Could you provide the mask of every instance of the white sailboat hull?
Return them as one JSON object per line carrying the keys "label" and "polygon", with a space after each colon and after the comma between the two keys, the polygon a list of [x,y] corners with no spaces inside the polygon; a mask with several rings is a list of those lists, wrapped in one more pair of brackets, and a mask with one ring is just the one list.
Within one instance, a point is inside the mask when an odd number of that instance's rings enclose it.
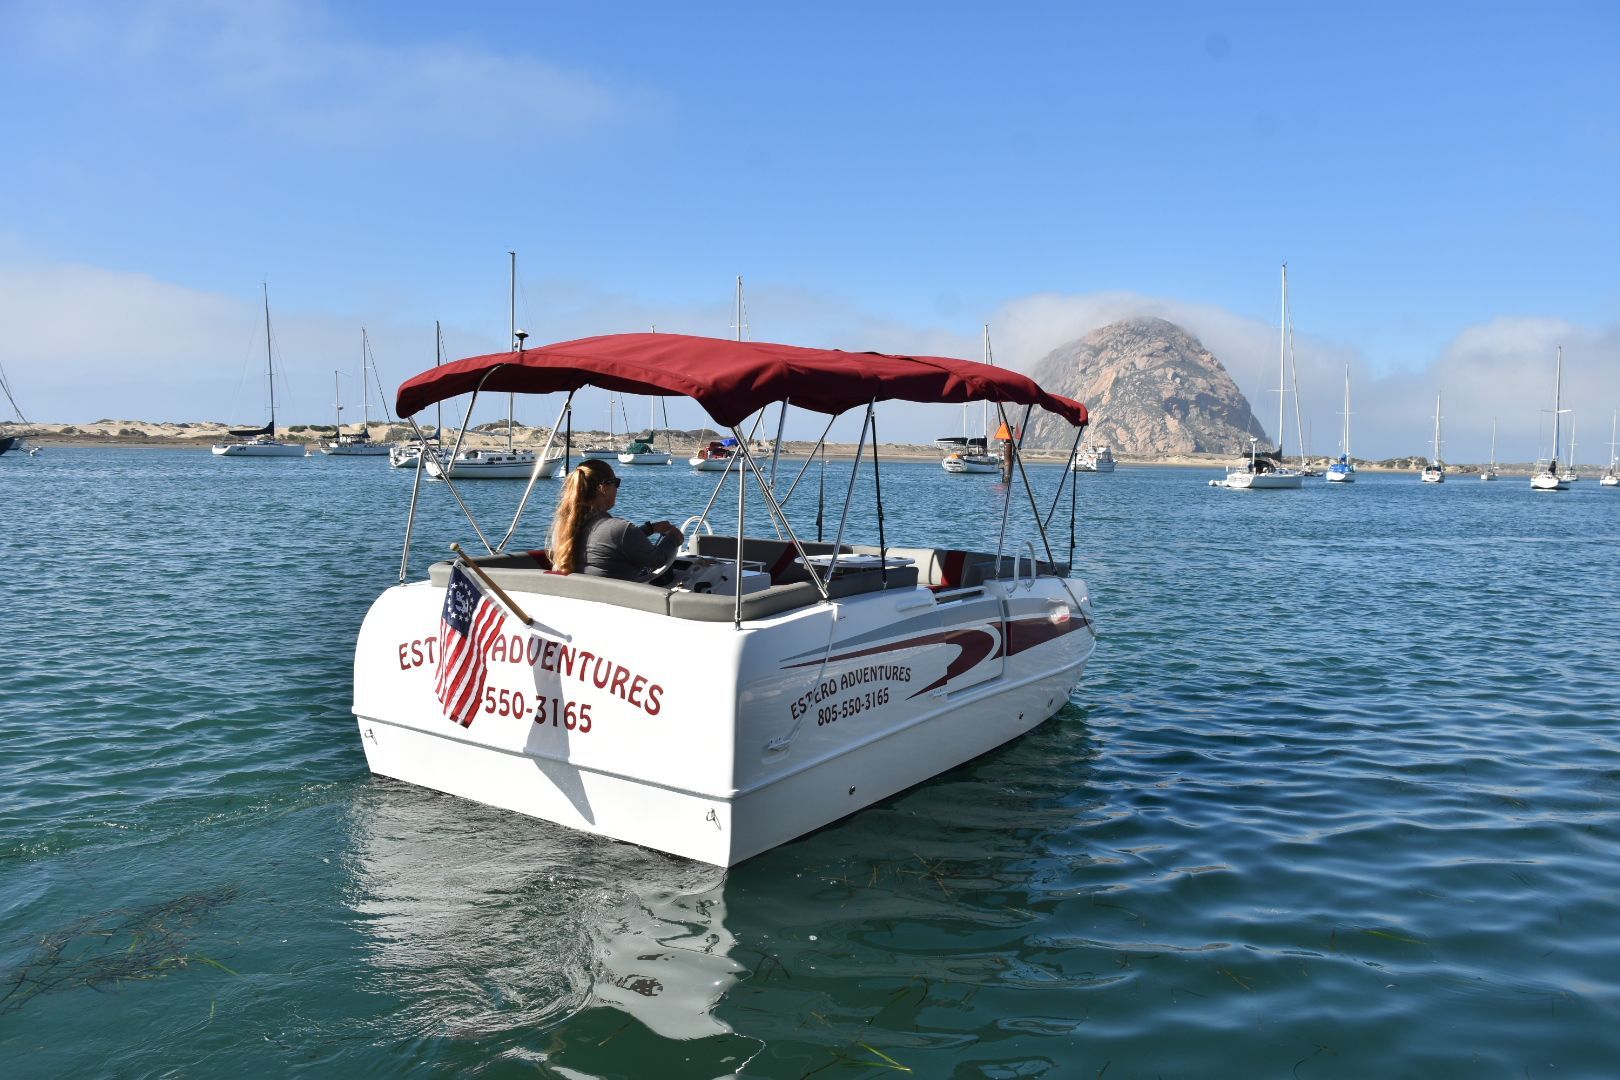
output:
{"label": "white sailboat hull", "polygon": [[1607,473],[1600,479],[1600,485],[1608,487],[1620,486],[1620,476],[1613,473]]}
{"label": "white sailboat hull", "polygon": [[722,472],[728,468],[730,458],[695,457],[687,459],[690,467],[697,471]]}
{"label": "white sailboat hull", "polygon": [[1558,476],[1545,472],[1532,475],[1530,482],[1532,490],[1545,491],[1568,491],[1568,484]]}
{"label": "white sailboat hull", "polygon": [[[435,479],[451,478],[456,480],[471,479],[528,479],[535,471],[536,455],[527,452],[509,453],[480,452],[478,457],[460,456],[447,463],[436,457],[429,457],[424,467],[429,477]],[[539,473],[542,479],[559,479],[563,470],[563,458],[555,457],[548,460]]]}
{"label": "white sailboat hull", "polygon": [[1356,479],[1354,470],[1336,471],[1337,466],[1330,466],[1325,475],[1325,480],[1330,483],[1353,483]]}
{"label": "white sailboat hull", "polygon": [[306,456],[307,449],[303,444],[276,442],[250,442],[231,444],[217,444],[212,447],[212,453],[216,456],[266,458],[301,458]]}
{"label": "white sailboat hull", "polygon": [[1224,487],[1235,490],[1277,490],[1302,488],[1303,478],[1300,474],[1290,471],[1281,471],[1254,473],[1244,471],[1228,473],[1224,481]]}
{"label": "white sailboat hull", "polygon": [[1068,703],[1096,641],[1083,581],[1042,577],[1028,589],[990,580],[978,597],[942,603],[923,586],[866,593],[742,623],[700,621],[588,600],[508,588],[536,622],[567,634],[526,633],[510,618],[491,657],[484,706],[467,728],[447,719],[434,693],[436,643],[445,588],[424,581],[388,589],[368,612],[356,646],[353,711],[372,772],[600,835],[723,866],[733,865],[939,774],[1030,730]]}
{"label": "white sailboat hull", "polygon": [[990,456],[951,456],[942,460],[942,468],[948,472],[960,474],[999,474],[1001,467],[1000,461]]}
{"label": "white sailboat hull", "polygon": [[634,465],[662,465],[667,466],[673,464],[673,456],[668,453],[621,453],[617,455],[617,459],[621,464]]}
{"label": "white sailboat hull", "polygon": [[1443,483],[1445,479],[1445,475],[1443,471],[1432,468],[1427,468],[1422,470],[1421,477],[1422,482],[1427,483]]}
{"label": "white sailboat hull", "polygon": [[336,457],[368,457],[385,456],[389,454],[390,448],[387,444],[381,443],[372,444],[366,443],[351,443],[331,446],[323,446],[321,451],[324,455]]}

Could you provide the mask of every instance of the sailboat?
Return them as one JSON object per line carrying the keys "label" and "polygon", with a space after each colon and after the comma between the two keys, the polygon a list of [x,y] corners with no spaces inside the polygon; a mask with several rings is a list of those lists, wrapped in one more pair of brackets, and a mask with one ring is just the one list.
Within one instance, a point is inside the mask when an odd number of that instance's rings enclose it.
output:
{"label": "sailboat", "polygon": [[[957,474],[999,474],[1002,467],[1001,459],[989,452],[988,437],[987,404],[981,401],[981,423],[986,433],[984,437],[967,438],[967,403],[963,404],[964,442],[963,448],[947,453],[941,463],[943,470]],[[988,324],[984,324],[983,337],[983,359],[987,365],[993,364]]]}
{"label": "sailboat", "polygon": [[1350,379],[1348,364],[1345,364],[1343,426],[1341,441],[1341,453],[1336,461],[1329,464],[1325,477],[1328,482],[1341,483],[1355,482],[1356,470],[1350,455],[1351,449],[1350,421],[1351,413]]}
{"label": "sailboat", "polygon": [[1568,491],[1568,483],[1561,477],[1556,458],[1560,437],[1560,417],[1564,411],[1561,406],[1561,385],[1562,347],[1558,346],[1555,370],[1555,396],[1553,414],[1553,456],[1544,467],[1539,468],[1531,477],[1530,483],[1533,490],[1548,491]]}
{"label": "sailboat", "polygon": [[1302,473],[1285,465],[1283,453],[1283,436],[1285,416],[1286,373],[1290,332],[1290,323],[1287,296],[1287,276],[1285,262],[1282,267],[1282,309],[1279,351],[1279,402],[1276,449],[1263,455],[1258,452],[1258,439],[1251,436],[1251,453],[1248,460],[1228,469],[1224,479],[1211,481],[1211,485],[1236,490],[1296,489],[1303,486]]}
{"label": "sailboat", "polygon": [[[649,426],[645,435],[630,439],[617,456],[619,463],[629,465],[672,465],[674,455],[667,449],[659,452],[654,445],[657,430],[655,410],[665,399],[649,397]],[[663,427],[666,433],[666,444],[668,439],[668,423],[666,406]]]}
{"label": "sailboat", "polygon": [[249,441],[214,445],[211,452],[217,456],[242,457],[304,457],[308,451],[303,444],[280,441],[275,438],[275,385],[270,314],[267,283],[263,284],[266,342],[266,357],[269,406],[269,422],[261,428],[230,430],[229,435]]}
{"label": "sailboat", "polygon": [[[22,434],[12,431],[0,435],[0,455],[15,450],[19,452],[27,451],[31,456],[38,453],[37,448],[27,446]],[[0,391],[3,391],[16,417],[16,422],[24,425],[29,424],[16,402],[3,369],[0,367]]]}
{"label": "sailboat", "polygon": [[[736,437],[704,441],[702,435],[708,431],[704,429],[699,438],[699,447],[688,460],[689,467],[697,471],[725,472],[730,468],[738,445]],[[745,316],[743,279],[740,274],[736,281],[734,339],[740,343],[745,339]]]}
{"label": "sailboat", "polygon": [[1616,411],[1611,420],[1611,458],[1607,469],[1600,480],[1601,485],[1608,487],[1620,486],[1620,463],[1617,463],[1616,450],[1617,443],[1616,434],[1616,426],[1620,421],[1620,411]]}
{"label": "sailboat", "polygon": [[360,369],[362,405],[362,424],[358,432],[345,434],[341,430],[341,416],[342,408],[340,390],[338,386],[338,372],[334,371],[336,413],[335,438],[322,445],[323,454],[334,456],[386,456],[390,449],[387,444],[374,442],[370,439],[367,380],[370,353],[367,332],[362,327],[362,347]]}
{"label": "sailboat", "polygon": [[1480,479],[1484,481],[1496,481],[1499,476],[1496,455],[1497,418],[1493,417],[1490,464],[1481,472]]}
{"label": "sailboat", "polygon": [[[508,393],[507,450],[469,449],[455,454],[447,461],[442,455],[430,457],[424,466],[428,476],[434,479],[527,479],[536,472],[537,456],[534,451],[515,449],[513,405],[515,395]],[[509,333],[513,351],[521,351],[528,334],[515,326],[515,306],[516,253],[510,251]],[[538,476],[544,479],[560,478],[564,471],[564,454],[556,453],[540,466]]]}
{"label": "sailboat", "polygon": [[[415,439],[392,445],[389,449],[390,466],[396,468],[415,467],[425,448],[434,458],[441,455],[439,435],[442,430],[442,405],[436,404],[436,414],[435,425],[431,433],[425,433],[426,439]],[[444,349],[442,326],[437,319],[435,325],[436,346],[435,369],[442,364]]]}
{"label": "sailboat", "polygon": [[1575,422],[1573,416],[1573,410],[1571,410],[1571,433],[1569,445],[1569,453],[1564,471],[1560,475],[1560,479],[1566,482],[1571,483],[1578,481],[1580,477],[1575,467]]}
{"label": "sailboat", "polygon": [[1437,392],[1433,449],[1430,464],[1421,470],[1421,480],[1425,483],[1444,483],[1446,473],[1441,457],[1441,394]]}

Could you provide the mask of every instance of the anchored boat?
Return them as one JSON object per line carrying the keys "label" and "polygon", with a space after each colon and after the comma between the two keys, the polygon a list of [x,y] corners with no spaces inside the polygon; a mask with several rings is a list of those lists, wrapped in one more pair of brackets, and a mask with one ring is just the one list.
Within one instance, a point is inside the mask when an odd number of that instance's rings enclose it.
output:
{"label": "anchored boat", "polygon": [[[402,418],[456,394],[567,392],[608,384],[625,392],[693,398],[738,441],[709,505],[686,522],[687,550],[651,582],[555,573],[544,552],[513,549],[532,480],[503,538],[494,540],[467,514],[487,553],[432,565],[427,580],[405,582],[412,526],[408,522],[401,583],[382,593],[366,616],[356,647],[353,710],[371,771],[583,830],[727,867],[974,758],[1034,727],[1068,703],[1096,641],[1087,586],[1057,557],[1020,458],[996,520],[950,546],[906,546],[885,527],[873,412],[877,401],[989,402],[1051,410],[1083,432],[1085,406],[1045,392],[1025,376],[958,359],[863,354],[662,334],[599,337],[459,361],[406,381],[396,400]],[[831,540],[800,538],[791,523],[792,498],[827,437],[784,491],[773,485],[739,426],[758,409],[784,401],[832,417],[857,409],[866,413],[842,511]],[[857,545],[849,518],[869,442],[878,509]],[[1002,526],[1027,491],[1030,541],[1015,551],[979,540]],[[736,489],[734,531],[718,535],[708,523],[728,482]],[[759,500],[771,526],[760,535],[746,535],[750,500]],[[1052,507],[1073,476],[1064,469]]]}

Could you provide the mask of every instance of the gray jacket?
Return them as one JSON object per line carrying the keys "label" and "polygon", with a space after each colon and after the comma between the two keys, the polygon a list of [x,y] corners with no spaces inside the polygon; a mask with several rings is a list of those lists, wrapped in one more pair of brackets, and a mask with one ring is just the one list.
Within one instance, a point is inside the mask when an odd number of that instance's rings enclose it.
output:
{"label": "gray jacket", "polygon": [[624,580],[638,580],[647,577],[650,571],[669,561],[680,544],[674,536],[656,535],[656,540],[628,521],[604,514],[591,520],[585,526],[577,551],[575,572]]}

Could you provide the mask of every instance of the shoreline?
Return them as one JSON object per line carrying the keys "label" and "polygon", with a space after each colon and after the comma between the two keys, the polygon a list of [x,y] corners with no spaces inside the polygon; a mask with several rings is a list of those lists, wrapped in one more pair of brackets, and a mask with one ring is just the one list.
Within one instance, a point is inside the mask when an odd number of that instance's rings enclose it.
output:
{"label": "shoreline", "polygon": [[[7,433],[17,432],[39,447],[183,450],[205,451],[228,438],[226,425],[208,422],[164,423],[107,420],[83,425],[59,424],[1,425]],[[1244,455],[1204,453],[1144,456],[1115,453],[1117,464],[1126,467],[1217,469],[1234,463]],[[943,454],[931,444],[879,443],[879,459],[910,461],[938,461]],[[1390,460],[1355,462],[1357,471],[1373,473],[1402,473],[1418,471],[1422,463],[1414,457]],[[331,429],[301,425],[302,430],[286,432],[285,439],[315,448],[331,435]],[[372,424],[369,430],[377,442],[401,442],[410,437],[401,425]],[[505,437],[486,431],[469,431],[466,446],[488,449],[504,448]],[[540,449],[545,443],[547,429],[519,427],[515,442],[525,449]],[[701,443],[689,432],[672,432],[671,450],[678,458],[692,454]],[[816,445],[810,440],[789,440],[782,445],[782,456],[803,460]],[[1031,449],[1024,452],[1026,462],[1053,464],[1066,459],[1063,451]],[[576,431],[575,442],[581,446],[624,441],[605,432]],[[1533,463],[1497,463],[1497,470],[1504,476],[1530,476],[1536,471]],[[830,442],[826,448],[829,460],[851,460],[854,456],[855,444]],[[1477,475],[1485,464],[1455,463],[1446,467],[1456,475]],[[1574,466],[1582,474],[1601,475],[1605,465],[1585,463]],[[755,452],[770,454],[770,444],[755,440]],[[1325,471],[1329,458],[1314,458],[1312,466]],[[457,433],[445,431],[447,443]]]}

